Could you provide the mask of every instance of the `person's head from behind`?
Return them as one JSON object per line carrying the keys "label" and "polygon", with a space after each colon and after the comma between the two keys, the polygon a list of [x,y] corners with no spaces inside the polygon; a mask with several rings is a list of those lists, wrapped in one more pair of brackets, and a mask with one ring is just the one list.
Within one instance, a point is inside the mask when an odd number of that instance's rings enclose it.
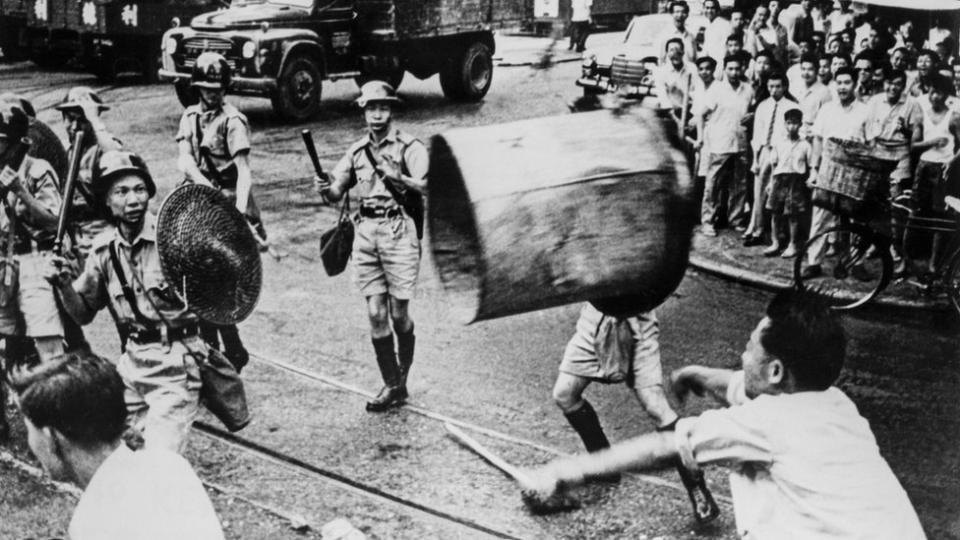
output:
{"label": "person's head from behind", "polygon": [[17,395],[27,429],[29,447],[53,479],[80,482],[76,464],[87,456],[108,452],[116,448],[125,429],[126,411],[124,400],[124,385],[115,367],[106,360],[88,352],[74,352],[60,356],[30,372],[11,375],[11,385]]}
{"label": "person's head from behind", "polygon": [[803,115],[801,110],[797,109],[791,109],[785,112],[784,117],[786,131],[789,139],[794,140],[798,139],[799,135],[799,131],[803,122]]}
{"label": "person's head from behind", "polygon": [[752,333],[741,358],[747,396],[753,398],[763,394],[795,393],[805,391],[823,391],[833,385],[843,368],[846,348],[846,336],[838,316],[819,297],[795,290],[788,290],[778,294],[767,307],[766,314]]}

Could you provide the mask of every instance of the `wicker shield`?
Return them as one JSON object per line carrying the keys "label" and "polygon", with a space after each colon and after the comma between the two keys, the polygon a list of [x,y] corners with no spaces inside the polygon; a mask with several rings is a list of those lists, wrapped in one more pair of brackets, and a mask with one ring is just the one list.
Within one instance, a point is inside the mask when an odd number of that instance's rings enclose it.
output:
{"label": "wicker shield", "polygon": [[262,283],[262,269],[258,245],[243,215],[216,189],[204,185],[191,184],[178,187],[163,202],[157,219],[157,243],[163,273],[168,282],[180,292],[190,309],[205,321],[223,325],[234,324],[243,320],[251,313],[257,303]]}

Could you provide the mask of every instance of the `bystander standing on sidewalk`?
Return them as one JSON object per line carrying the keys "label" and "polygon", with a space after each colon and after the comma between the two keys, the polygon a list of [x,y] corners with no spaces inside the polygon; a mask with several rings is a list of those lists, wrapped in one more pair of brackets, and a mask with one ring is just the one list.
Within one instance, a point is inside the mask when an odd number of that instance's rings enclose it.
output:
{"label": "bystander standing on sidewalk", "polygon": [[803,124],[801,128],[801,137],[808,139],[812,137],[811,131],[814,121],[823,105],[831,100],[831,94],[828,88],[818,80],[817,65],[817,58],[811,54],[801,57],[799,64],[800,68],[800,83],[797,87],[791,86],[791,93],[797,98],[800,108],[803,113]]}
{"label": "bystander standing on sidewalk", "polygon": [[585,43],[590,33],[592,0],[571,0],[570,38],[568,50],[575,49],[577,53],[585,51]]}
{"label": "bystander standing on sidewalk", "polygon": [[[771,148],[766,166],[772,170],[772,178],[765,207],[771,215],[771,244],[762,252],[766,256],[775,256],[780,253],[782,258],[791,259],[799,252],[800,228],[802,219],[810,210],[810,194],[805,182],[808,178],[812,151],[810,144],[799,135],[804,115],[799,109],[788,109],[784,114],[786,136]],[[789,238],[787,247],[781,251],[781,237]]]}
{"label": "bystander standing on sidewalk", "polygon": [[686,24],[690,11],[689,6],[685,0],[675,0],[670,3],[670,12],[672,16],[674,25],[661,34],[657,41],[657,52],[659,63],[662,64],[666,61],[666,43],[673,38],[679,38],[683,41],[686,60],[690,62],[695,61],[697,57],[696,36],[687,29]]}

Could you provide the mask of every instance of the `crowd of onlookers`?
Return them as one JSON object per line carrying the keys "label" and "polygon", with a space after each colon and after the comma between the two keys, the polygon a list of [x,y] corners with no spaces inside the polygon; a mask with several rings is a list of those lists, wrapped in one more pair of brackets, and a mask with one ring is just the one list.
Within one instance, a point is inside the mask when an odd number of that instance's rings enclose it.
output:
{"label": "crowd of onlookers", "polygon": [[[738,1],[725,18],[717,0],[703,0],[701,9],[706,20],[702,28],[687,27],[690,6],[684,1],[661,2],[661,8],[671,14],[675,25],[660,36],[660,62],[654,77],[661,106],[675,108],[679,117],[690,117],[686,132],[697,152],[697,175],[704,185],[700,233],[713,238],[722,227],[740,232],[744,246],[757,246],[765,256],[795,257],[805,241],[837,223],[840,216],[810,203],[813,187],[840,172],[828,166],[831,139],[882,141],[887,157],[897,161],[886,197],[907,202],[916,216],[944,216],[944,196],[959,191],[955,175],[947,174],[960,146],[960,69],[956,37],[939,22],[939,14],[931,13],[932,24],[922,32],[912,17],[889,19],[871,10],[854,12],[849,0],[801,0],[793,5],[787,0]],[[922,253],[921,273],[932,271],[942,238],[935,235],[919,241],[917,235],[904,234],[904,227],[893,225],[895,272],[907,272],[909,253]],[[820,275],[822,258],[829,245],[810,246],[803,269],[806,278]]]}

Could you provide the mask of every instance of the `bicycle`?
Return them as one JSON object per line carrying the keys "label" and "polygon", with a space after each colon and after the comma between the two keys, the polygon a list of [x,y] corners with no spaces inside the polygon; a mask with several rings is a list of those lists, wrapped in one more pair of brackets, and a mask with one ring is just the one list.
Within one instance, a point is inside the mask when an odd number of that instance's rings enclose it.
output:
{"label": "bicycle", "polygon": [[[794,261],[794,273],[795,285],[802,290],[809,290],[828,297],[836,310],[851,310],[862,306],[877,297],[890,283],[893,277],[892,236],[880,228],[850,216],[842,216],[840,225],[827,230],[808,239]],[[913,210],[899,198],[889,206],[898,224],[906,230],[947,233],[947,244],[942,252],[945,256],[936,266],[935,272],[923,283],[917,284],[928,294],[946,293],[955,309],[960,313],[960,230],[960,199],[947,195],[945,202],[954,219],[947,219],[915,216]],[[828,249],[821,264],[822,272],[820,276],[804,279],[801,272],[810,250],[821,242],[830,242],[834,244]]]}

